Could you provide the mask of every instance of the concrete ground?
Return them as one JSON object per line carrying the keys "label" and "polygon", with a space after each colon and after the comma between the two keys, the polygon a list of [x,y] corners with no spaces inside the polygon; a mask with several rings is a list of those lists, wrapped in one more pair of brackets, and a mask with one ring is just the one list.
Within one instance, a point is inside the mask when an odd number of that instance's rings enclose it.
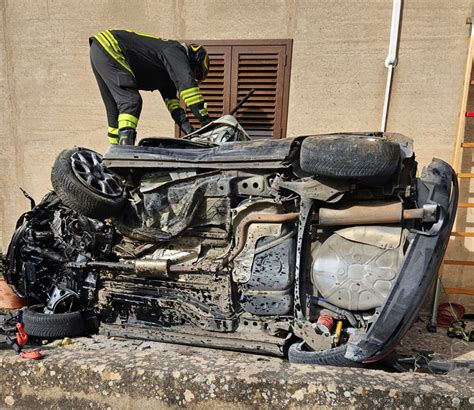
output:
{"label": "concrete ground", "polygon": [[[341,407],[372,408],[388,407],[406,408],[410,407],[435,408],[474,408],[474,374],[436,375],[416,372],[390,373],[378,370],[320,367],[305,365],[291,365],[284,359],[232,352],[133,340],[118,340],[99,335],[87,338],[79,338],[64,346],[56,347],[57,342],[43,346],[44,359],[35,362],[21,359],[8,349],[0,350],[0,408],[129,408],[172,408],[181,407],[204,408],[260,408]],[[469,345],[446,337],[443,330],[434,335],[424,333],[423,324],[418,322],[405,338],[401,348],[404,352],[437,349],[456,356],[472,349]]]}

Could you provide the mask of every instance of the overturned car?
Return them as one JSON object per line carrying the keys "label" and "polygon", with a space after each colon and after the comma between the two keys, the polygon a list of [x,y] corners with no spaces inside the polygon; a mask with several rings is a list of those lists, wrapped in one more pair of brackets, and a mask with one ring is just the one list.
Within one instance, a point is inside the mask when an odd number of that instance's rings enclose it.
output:
{"label": "overturned car", "polygon": [[351,366],[377,361],[392,351],[414,319],[440,265],[454,220],[458,191],[452,167],[436,158],[417,176],[412,141],[396,133],[346,133],[271,140],[251,140],[233,116],[225,116],[184,139],[146,138],[137,146],[111,146],[104,156],[82,147],[62,151],[52,169],[53,191],[20,218],[8,251],[6,279],[18,294],[36,303],[22,314],[27,333],[40,337],[57,337],[99,330],[111,335],[287,356],[291,362]]}

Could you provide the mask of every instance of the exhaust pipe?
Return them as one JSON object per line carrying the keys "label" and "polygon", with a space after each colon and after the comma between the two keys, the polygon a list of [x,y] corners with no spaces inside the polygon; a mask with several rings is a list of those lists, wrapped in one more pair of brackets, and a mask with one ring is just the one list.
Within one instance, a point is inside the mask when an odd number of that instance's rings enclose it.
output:
{"label": "exhaust pipe", "polygon": [[428,204],[420,208],[404,210],[401,202],[373,202],[365,205],[351,205],[337,209],[325,208],[320,208],[317,220],[319,225],[324,226],[347,225],[364,225],[400,223],[404,220],[422,219],[425,222],[436,222],[438,218],[438,204]]}

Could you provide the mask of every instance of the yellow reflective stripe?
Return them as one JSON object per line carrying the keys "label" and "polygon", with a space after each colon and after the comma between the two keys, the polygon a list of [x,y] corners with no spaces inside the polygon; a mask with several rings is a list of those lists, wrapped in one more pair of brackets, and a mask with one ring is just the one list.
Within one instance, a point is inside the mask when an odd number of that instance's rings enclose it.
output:
{"label": "yellow reflective stripe", "polygon": [[112,54],[112,51],[108,44],[106,43],[100,34],[100,33],[96,35],[95,36],[96,39],[100,44],[108,53],[112,55],[114,59],[115,59],[114,53]]}
{"label": "yellow reflective stripe", "polygon": [[114,51],[106,37],[100,33],[95,36],[96,39],[107,53],[122,66],[129,72],[134,76],[134,74],[130,67],[123,56],[119,54]]}
{"label": "yellow reflective stripe", "polygon": [[186,98],[191,97],[197,95],[201,93],[199,88],[195,88],[197,89],[190,90],[186,92],[187,93],[181,92],[180,94],[183,99]]}
{"label": "yellow reflective stripe", "polygon": [[177,99],[165,99],[165,102],[167,107],[170,113],[176,109],[180,107],[179,102]]}
{"label": "yellow reflective stripe", "polygon": [[108,132],[109,134],[118,135],[118,129],[116,128],[108,127]]}
{"label": "yellow reflective stripe", "polygon": [[183,100],[185,100],[185,101],[190,99],[198,97],[202,97],[202,95],[199,91],[198,93],[195,93],[191,95],[185,96],[184,95]]}
{"label": "yellow reflective stripe", "polygon": [[137,127],[138,119],[138,118],[130,114],[122,113],[120,115],[119,113],[118,121],[119,129],[126,128],[131,128],[135,129]]}
{"label": "yellow reflective stripe", "polygon": [[113,36],[111,32],[107,30],[101,33],[103,35],[109,40],[109,42],[114,50],[119,54],[121,54],[121,50],[117,41]]}
{"label": "yellow reflective stripe", "polygon": [[204,102],[204,98],[201,96],[198,96],[188,99],[185,100],[186,105],[191,106],[201,102]]}
{"label": "yellow reflective stripe", "polygon": [[114,46],[113,43],[113,41],[109,38],[105,32],[100,32],[102,33],[98,33],[98,34],[108,45],[113,51],[117,53],[117,51]]}
{"label": "yellow reflective stripe", "polygon": [[124,113],[120,113],[118,119],[119,121],[123,120],[127,120],[137,125],[138,121],[138,118],[130,114]]}
{"label": "yellow reflective stripe", "polygon": [[189,97],[199,93],[200,95],[200,91],[199,87],[193,87],[181,91],[180,94],[183,99],[189,96]]}
{"label": "yellow reflective stripe", "polygon": [[116,55],[116,59],[119,59],[128,64],[125,59],[125,58],[121,52],[120,48],[119,48],[118,44],[112,35],[108,36],[106,32],[102,32],[98,34],[109,46],[112,52],[113,51]]}
{"label": "yellow reflective stripe", "polygon": [[136,129],[136,124],[130,121],[126,120],[119,120],[119,129],[127,128],[131,128]]}
{"label": "yellow reflective stripe", "polygon": [[203,108],[198,110],[198,111],[201,116],[205,116],[209,115],[208,112],[208,111],[207,107],[203,107]]}
{"label": "yellow reflective stripe", "polygon": [[118,144],[118,137],[108,137],[108,140],[110,144]]}

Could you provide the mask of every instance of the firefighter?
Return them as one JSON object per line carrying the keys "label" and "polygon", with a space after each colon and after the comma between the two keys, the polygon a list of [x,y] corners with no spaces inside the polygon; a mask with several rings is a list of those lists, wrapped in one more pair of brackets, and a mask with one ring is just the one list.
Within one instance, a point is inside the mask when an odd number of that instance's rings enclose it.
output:
{"label": "firefighter", "polygon": [[205,49],[199,45],[182,43],[128,30],[106,30],[89,39],[91,63],[107,112],[109,141],[111,144],[134,145],[136,137],[136,130],[142,106],[142,99],[138,90],[159,91],[172,117],[184,133],[188,134],[194,131],[184,111],[179,104],[178,93],[202,126],[211,121],[201,92],[198,84],[206,78],[209,68],[209,58]]}

